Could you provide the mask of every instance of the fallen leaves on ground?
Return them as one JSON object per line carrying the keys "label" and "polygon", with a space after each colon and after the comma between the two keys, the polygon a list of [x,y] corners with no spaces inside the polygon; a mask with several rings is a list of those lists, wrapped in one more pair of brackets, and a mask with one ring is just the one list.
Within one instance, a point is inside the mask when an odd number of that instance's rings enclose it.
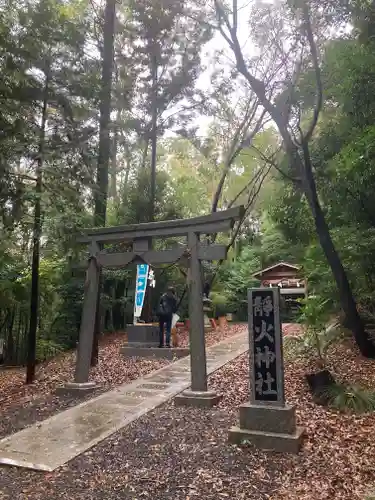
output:
{"label": "fallen leaves on ground", "polygon": [[304,329],[302,324],[292,323],[284,323],[282,326],[283,335],[286,336],[298,336],[302,334],[304,330]]}
{"label": "fallen leaves on ground", "polygon": [[[25,404],[52,392],[58,387],[69,381],[73,381],[76,356],[76,351],[71,351],[62,354],[51,360],[37,366],[35,383],[31,385],[25,385],[25,368],[19,368],[1,369],[0,374],[0,407],[3,413],[7,407],[17,404]],[[96,382],[106,389],[135,379],[161,367],[168,363],[167,361],[150,359],[126,358],[119,353],[120,348],[127,338],[124,334],[104,335],[100,343],[98,365],[90,370],[90,379]]]}
{"label": "fallen leaves on ground", "polygon": [[[304,426],[307,434],[302,452],[296,456],[266,452],[249,447],[241,448],[228,444],[228,429],[237,421],[239,405],[248,401],[248,355],[244,354],[212,375],[209,381],[210,388],[225,395],[218,407],[211,410],[175,407],[171,401],[141,418],[53,473],[45,474],[12,468],[0,468],[1,498],[19,500],[74,500],[105,500],[140,499],[167,500],[218,500],[222,498],[237,500],[361,500],[375,482],[375,453],[373,447],[373,437],[375,426],[375,414],[356,415],[340,413],[314,404],[303,379],[306,372],[315,368],[314,363],[298,360],[286,362],[285,383],[288,403],[296,405],[298,424]],[[333,347],[329,354],[330,363],[339,379],[373,384],[375,380],[374,362],[362,358],[350,342]]]}
{"label": "fallen leaves on ground", "polygon": [[[4,436],[19,430],[33,423],[44,419],[52,415],[119,385],[130,382],[167,365],[171,361],[137,357],[127,358],[120,354],[120,348],[126,341],[126,334],[122,333],[104,335],[101,340],[99,351],[99,364],[90,370],[90,380],[96,381],[99,386],[94,392],[83,396],[56,396],[54,392],[56,388],[73,379],[76,359],[76,351],[65,352],[51,360],[37,366],[36,381],[31,385],[25,385],[25,368],[0,369],[0,436]],[[238,334],[242,327],[238,325],[233,325],[221,330],[206,332],[206,345],[210,346],[232,335]],[[182,346],[187,346],[189,342],[189,335],[186,329],[180,327],[179,334]]]}
{"label": "fallen leaves on ground", "polygon": [[98,383],[98,389],[91,393],[84,396],[57,396],[54,392],[56,388],[73,379],[76,356],[75,351],[66,352],[51,360],[37,366],[36,381],[31,385],[25,385],[25,368],[0,369],[0,437],[17,431],[33,423],[44,419],[56,413],[97,395],[118,385],[132,381],[166,365],[170,361],[145,358],[126,358],[118,351],[127,338],[124,334],[105,335],[101,340],[99,352],[99,364],[90,370],[90,379]]}

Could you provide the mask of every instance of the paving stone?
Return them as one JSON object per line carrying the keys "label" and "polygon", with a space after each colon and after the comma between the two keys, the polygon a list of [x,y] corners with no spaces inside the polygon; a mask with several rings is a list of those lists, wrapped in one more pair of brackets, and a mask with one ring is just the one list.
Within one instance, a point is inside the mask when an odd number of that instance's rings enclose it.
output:
{"label": "paving stone", "polygon": [[170,386],[166,384],[150,383],[146,383],[148,384],[143,384],[140,386],[139,386],[141,389],[146,388],[144,389],[159,390],[165,390],[169,388]]}
{"label": "paving stone", "polygon": [[[103,394],[5,438],[0,441],[0,463],[38,470],[52,471],[84,452],[113,433],[190,387],[190,360],[185,358],[157,371],[154,375],[147,376]],[[210,360],[207,366],[208,375],[248,349],[247,332],[244,332],[221,343],[206,349]]]}

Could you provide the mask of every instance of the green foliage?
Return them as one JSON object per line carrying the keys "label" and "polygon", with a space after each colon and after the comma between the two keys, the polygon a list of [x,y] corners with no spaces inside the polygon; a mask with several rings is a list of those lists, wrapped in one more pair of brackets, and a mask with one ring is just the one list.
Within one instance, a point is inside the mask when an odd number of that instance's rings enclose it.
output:
{"label": "green foliage", "polygon": [[321,368],[325,367],[327,360],[327,355],[329,347],[346,337],[347,333],[337,325],[328,325],[328,323],[332,309],[332,305],[329,300],[324,300],[321,296],[309,295],[306,300],[301,300],[303,307],[300,317],[305,326],[303,335],[295,337],[286,337],[284,344],[285,352],[289,358],[297,357],[316,356]]}
{"label": "green foliage", "polygon": [[[119,207],[115,217],[117,224],[148,222],[150,202],[150,169],[144,169],[140,171],[135,179],[130,181],[126,189],[122,194],[126,197]],[[174,196],[169,175],[162,171],[157,173],[156,181],[155,206],[155,220],[166,220],[182,218],[182,208],[179,199]]]}
{"label": "green foliage", "polygon": [[230,299],[228,295],[223,292],[221,293],[216,292],[212,292],[210,297],[212,301],[213,309],[213,316],[216,318],[226,316],[226,314],[230,312],[229,309],[229,305]]}
{"label": "green foliage", "polygon": [[37,343],[36,358],[38,362],[44,361],[56,356],[63,351],[64,347],[58,344],[51,340],[39,339],[38,338]]}
{"label": "green foliage", "polygon": [[330,347],[340,341],[347,337],[348,333],[337,327],[331,326],[317,332],[316,330],[308,329],[301,335],[297,337],[287,337],[285,340],[285,350],[289,358],[302,357],[308,357],[315,356],[323,369],[327,361],[327,354]]}
{"label": "green foliage", "polygon": [[[0,320],[5,326],[0,335],[5,336],[12,355],[18,350],[24,356],[27,335],[30,294],[30,268],[35,167],[39,148],[42,95],[48,66],[51,72],[48,99],[48,128],[43,151],[43,232],[41,242],[40,287],[40,320],[38,326],[38,356],[47,357],[62,348],[76,347],[82,306],[84,272],[73,277],[68,263],[86,258],[75,243],[76,232],[92,225],[92,209],[96,191],[95,178],[98,141],[103,12],[100,5],[94,12],[88,0],[47,0],[12,2],[2,1],[0,8]],[[111,176],[107,225],[148,222],[150,205],[150,150],[152,109],[156,104],[158,141],[155,217],[158,221],[208,214],[228,157],[240,146],[223,186],[218,209],[249,201],[253,192],[252,181],[265,165],[258,150],[268,156],[276,151],[281,141],[272,127],[266,127],[251,139],[252,149],[247,138],[251,126],[240,129],[253,100],[246,88],[242,93],[235,74],[225,75],[227,67],[213,73],[209,90],[195,86],[204,69],[202,48],[212,35],[207,9],[194,3],[144,0],[117,4],[117,26],[115,40],[115,65],[111,135]],[[375,316],[375,226],[373,194],[375,187],[375,53],[372,40],[373,14],[361,6],[361,11],[325,0],[325,22],[335,25],[353,15],[357,32],[317,45],[322,59],[324,106],[310,149],[320,198],[332,234],[360,306],[370,316]],[[232,253],[217,273],[212,296],[216,313],[235,312],[239,319],[247,319],[247,289],[259,285],[253,276],[256,271],[282,260],[301,264],[308,279],[309,290],[319,298],[306,303],[304,318],[309,330],[302,341],[304,351],[316,347],[322,357],[331,341],[324,327],[328,312],[336,312],[339,307],[336,285],[316,237],[314,223],[300,185],[295,185],[274,169],[251,206]],[[122,327],[132,309],[135,270],[104,272],[103,302],[107,329]],[[315,80],[309,65],[302,65],[304,73],[294,94],[303,104],[302,123],[312,110]],[[157,282],[154,300],[172,282],[181,297],[187,281],[176,266],[155,269]],[[285,157],[278,153],[274,157],[283,173],[294,175]],[[268,40],[267,15],[260,23],[257,41]],[[206,132],[196,128],[204,119],[211,120]],[[204,266],[205,278],[214,275],[214,267]],[[167,130],[178,131],[178,137],[162,137]],[[123,242],[108,247],[108,251],[121,251]],[[180,315],[187,316],[185,297]],[[217,242],[228,241],[228,235],[217,237]],[[286,97],[282,88],[276,102]],[[277,21],[285,25],[280,9]]]}
{"label": "green foliage", "polygon": [[352,412],[360,414],[361,413],[371,412],[375,411],[375,392],[353,385],[339,384],[334,384],[334,385],[327,387],[324,394],[328,399],[330,406],[342,412]]}
{"label": "green foliage", "polygon": [[231,312],[235,313],[237,318],[242,320],[247,318],[247,289],[255,286],[258,282],[252,275],[260,269],[260,259],[255,249],[251,247],[245,247],[237,258],[231,262],[230,261],[223,265],[219,272],[213,292],[218,291],[220,296],[225,297],[226,307],[226,312]]}

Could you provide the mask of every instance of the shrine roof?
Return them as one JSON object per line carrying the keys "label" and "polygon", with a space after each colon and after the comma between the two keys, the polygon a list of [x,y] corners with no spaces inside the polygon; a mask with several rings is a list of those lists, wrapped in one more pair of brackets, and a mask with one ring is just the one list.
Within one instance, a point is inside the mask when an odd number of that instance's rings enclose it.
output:
{"label": "shrine roof", "polygon": [[297,272],[301,269],[301,268],[302,267],[282,261],[278,263],[263,269],[259,271],[253,275],[255,278],[260,278],[264,277],[264,274],[277,269],[277,268],[281,268],[286,267]]}

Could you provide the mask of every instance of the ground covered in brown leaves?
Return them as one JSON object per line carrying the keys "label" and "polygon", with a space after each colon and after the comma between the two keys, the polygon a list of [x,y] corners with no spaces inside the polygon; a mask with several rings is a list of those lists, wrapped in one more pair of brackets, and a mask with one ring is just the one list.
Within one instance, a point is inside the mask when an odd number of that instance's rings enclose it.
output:
{"label": "ground covered in brown leaves", "polygon": [[[236,422],[239,405],[248,400],[248,369],[247,356],[243,355],[210,377],[210,386],[225,395],[218,407],[212,410],[175,408],[172,401],[148,414],[52,474],[45,474],[5,467],[0,468],[0,498],[16,500],[71,500],[75,499],[90,500],[142,499],[167,500],[218,500],[222,499],[245,500],[282,499],[297,500],[363,500],[365,494],[375,483],[375,458],[374,444],[375,413],[360,416],[346,415],[315,405],[306,389],[304,380],[306,361],[286,361],[286,386],[288,403],[296,404],[299,424],[306,428],[307,434],[303,449],[298,456],[280,455],[229,445],[227,441],[228,428]],[[375,377],[374,362],[361,359],[349,343],[334,348],[330,354],[331,365],[339,379],[361,382],[365,380],[374,388]]]}
{"label": "ground covered in brown leaves", "polygon": [[[76,356],[75,351],[64,353],[53,359],[38,366],[36,382],[28,386],[24,385],[25,377],[25,368],[0,369],[0,437],[13,433],[33,423],[44,419],[58,412],[68,408],[121,384],[128,383],[138,378],[148,374],[170,363],[166,360],[156,360],[148,358],[127,358],[119,354],[120,347],[126,340],[126,333],[117,333],[110,335],[106,335],[101,339],[99,353],[99,364],[91,370],[90,379],[100,384],[98,389],[84,397],[58,396],[54,394],[55,389],[67,382],[73,380]],[[240,326],[232,325],[222,331],[218,330],[206,333],[206,345],[210,346],[230,336],[238,333]],[[185,346],[189,344],[188,332],[182,327],[179,331],[180,346]]]}

